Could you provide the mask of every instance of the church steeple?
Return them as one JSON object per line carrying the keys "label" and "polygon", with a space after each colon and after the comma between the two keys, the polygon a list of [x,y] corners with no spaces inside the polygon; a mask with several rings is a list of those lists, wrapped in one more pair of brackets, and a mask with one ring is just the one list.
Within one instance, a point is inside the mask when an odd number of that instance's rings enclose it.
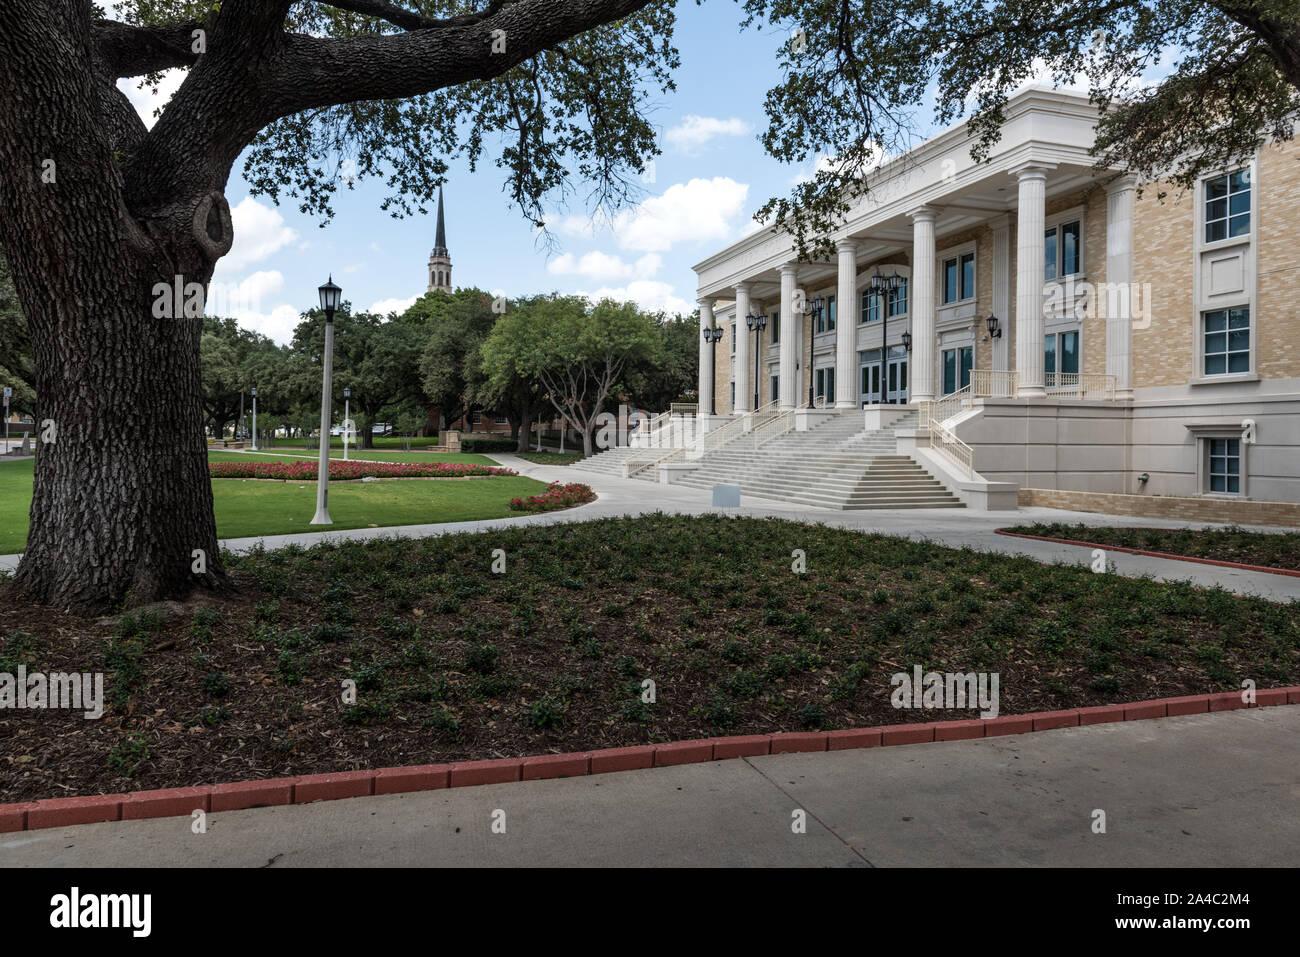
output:
{"label": "church steeple", "polygon": [[430,256],[428,270],[428,291],[441,290],[450,293],[452,289],[451,278],[451,263],[446,242],[444,207],[442,189],[440,185],[439,190],[435,245]]}

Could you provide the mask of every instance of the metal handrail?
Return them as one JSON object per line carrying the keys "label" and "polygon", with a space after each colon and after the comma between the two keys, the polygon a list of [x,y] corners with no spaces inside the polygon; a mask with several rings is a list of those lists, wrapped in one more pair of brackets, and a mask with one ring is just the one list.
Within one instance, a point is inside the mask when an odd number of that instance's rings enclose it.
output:
{"label": "metal handrail", "polygon": [[793,428],[795,419],[795,410],[787,410],[777,414],[761,424],[755,425],[750,434],[753,440],[753,448],[757,449],[767,442],[776,437],[787,433]]}
{"label": "metal handrail", "polygon": [[630,478],[640,472],[652,467],[656,469],[661,465],[685,456],[687,449],[685,447],[673,449],[666,453],[646,460],[638,460],[634,455],[626,460],[626,476]]}
{"label": "metal handrail", "polygon": [[941,453],[966,473],[968,478],[974,478],[973,449],[944,424],[972,404],[972,386],[968,385],[955,392],[938,400],[927,400],[920,403],[920,428],[928,432],[931,448]]}
{"label": "metal handrail", "polygon": [[743,432],[744,422],[743,415],[739,415],[715,429],[712,429],[697,438],[696,451],[703,452],[713,451],[730,441],[734,438],[736,433]]}

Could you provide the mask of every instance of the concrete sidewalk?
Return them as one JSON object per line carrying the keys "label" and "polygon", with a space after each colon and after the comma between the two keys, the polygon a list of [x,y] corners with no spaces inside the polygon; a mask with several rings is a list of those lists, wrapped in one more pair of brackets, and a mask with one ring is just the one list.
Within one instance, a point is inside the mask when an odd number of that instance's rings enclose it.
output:
{"label": "concrete sidewalk", "polygon": [[[0,841],[0,866],[75,866],[638,866],[1293,866],[1300,841],[1300,706],[1280,706],[1155,720],[1132,721],[980,740],[744,759],[622,773],[336,801],[209,815],[207,834],[193,835],[189,817],[121,822],[4,835]],[[1106,812],[1106,834],[1092,833],[1095,810]],[[806,834],[792,832],[794,812],[806,812]],[[492,832],[493,812],[505,812],[505,834]]]}

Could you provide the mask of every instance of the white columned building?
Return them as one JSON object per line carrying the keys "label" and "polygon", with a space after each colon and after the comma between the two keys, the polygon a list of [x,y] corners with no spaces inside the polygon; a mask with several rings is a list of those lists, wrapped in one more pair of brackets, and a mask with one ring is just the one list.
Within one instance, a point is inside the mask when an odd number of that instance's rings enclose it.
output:
{"label": "white columned building", "polygon": [[837,242],[837,314],[835,348],[835,385],[834,406],[838,409],[852,409],[857,407],[858,372],[857,368],[855,311],[857,268],[857,243],[849,238]]}
{"label": "white columned building", "polygon": [[1042,398],[1045,394],[1044,338],[1045,334],[1044,293],[1045,261],[1045,208],[1047,167],[1042,165],[1026,165],[1015,170],[1018,186],[1017,233],[1017,254],[1016,365],[1019,376],[1018,396],[1030,398]]}
{"label": "white columned building", "polygon": [[936,256],[935,223],[937,210],[923,205],[909,213],[913,226],[912,291],[912,353],[910,361],[911,397],[914,401],[933,400],[935,395],[936,282],[935,278]]}
{"label": "white columned building", "polygon": [[800,356],[799,329],[802,317],[795,309],[797,274],[797,266],[791,263],[780,266],[780,300],[779,307],[780,325],[779,348],[779,409],[784,411],[795,408],[797,401],[796,365]]}
{"label": "white columned building", "polygon": [[[837,251],[830,261],[801,261],[792,235],[772,228],[752,232],[694,265],[702,316],[735,335],[735,353],[718,355],[701,343],[700,408],[710,409],[709,361],[717,362],[717,416],[738,416],[770,401],[787,414],[754,445],[775,454],[754,456],[737,475],[770,493],[788,480],[794,462],[817,474],[850,466],[818,461],[819,439],[786,435],[811,429],[842,464],[845,448],[895,446],[940,475],[953,467],[965,493],[980,482],[1016,484],[1028,504],[1076,507],[1058,494],[1194,497],[1300,504],[1300,474],[1292,467],[1300,440],[1300,329],[1293,282],[1300,246],[1279,238],[1300,215],[1300,140],[1265,144],[1256,154],[1205,172],[1177,200],[1162,200],[1160,183],[1139,194],[1133,175],[1096,166],[1098,108],[1083,93],[1037,86],[1018,91],[1006,102],[996,143],[976,162],[968,124],[959,123],[868,172],[832,236]],[[944,402],[945,428],[935,430],[917,416],[920,404],[960,394],[960,415]],[[834,298],[835,314],[807,331],[803,301]],[[803,410],[810,383],[834,408]],[[694,460],[669,463],[662,474],[687,476],[697,466]],[[756,338],[745,323],[748,314],[764,315],[767,328]],[[702,482],[714,449],[698,450]],[[1264,525],[1291,512],[1253,516]]]}
{"label": "white columned building", "polygon": [[738,283],[736,289],[735,310],[734,314],[736,345],[733,371],[735,394],[734,412],[750,412],[751,401],[754,389],[750,382],[752,360],[749,354],[751,340],[753,335],[746,324],[746,317],[751,314],[750,287],[748,283]]}
{"label": "white columned building", "polygon": [[711,297],[698,300],[700,312],[700,327],[701,333],[698,338],[699,360],[698,404],[697,414],[701,416],[708,415],[713,407],[712,383],[713,377],[710,366],[713,347],[704,341],[703,330],[713,327],[714,323],[713,311],[714,301]]}
{"label": "white columned building", "polygon": [[1133,310],[1133,237],[1136,178],[1130,175],[1123,175],[1107,187],[1106,261],[1107,265],[1106,338],[1106,372],[1115,377],[1116,398],[1130,400],[1133,396],[1132,370]]}

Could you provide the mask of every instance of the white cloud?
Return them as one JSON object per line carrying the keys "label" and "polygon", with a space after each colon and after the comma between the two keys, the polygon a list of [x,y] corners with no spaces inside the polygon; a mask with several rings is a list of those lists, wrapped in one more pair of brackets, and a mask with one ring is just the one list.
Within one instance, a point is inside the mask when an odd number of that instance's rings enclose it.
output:
{"label": "white cloud", "polygon": [[621,257],[593,250],[576,258],[571,252],[560,255],[548,263],[547,270],[550,275],[577,275],[594,282],[606,282],[614,280],[638,278],[647,279],[655,275],[662,266],[662,257],[656,253],[648,253],[632,263],[625,262]]}
{"label": "white cloud", "polygon": [[385,317],[390,312],[402,313],[419,299],[418,294],[405,299],[391,298],[380,300],[372,304],[367,311]]}
{"label": "white cloud", "polygon": [[[667,252],[675,242],[689,240],[697,244],[727,239],[736,230],[736,221],[742,216],[749,187],[726,176],[709,179],[696,179],[673,185],[660,196],[651,197],[632,209],[621,212],[613,218],[610,229],[619,247],[642,252]],[[569,235],[592,238],[596,231],[591,219],[573,216],[562,221],[559,230]]]}
{"label": "white cloud", "polygon": [[153,111],[164,108],[189,73],[187,69],[175,68],[164,71],[157,86],[140,88],[141,78],[130,78],[118,79],[117,86],[127,97],[140,116],[147,128],[152,128],[157,119]]}
{"label": "white cloud", "polygon": [[233,317],[242,328],[253,330],[267,336],[279,344],[286,344],[291,341],[294,329],[301,320],[301,308],[285,303],[270,305],[269,300],[276,298],[283,292],[285,281],[279,270],[257,271],[239,282],[214,280],[209,287],[206,312],[210,315]]}
{"label": "white cloud", "polygon": [[738,136],[747,134],[750,130],[750,126],[737,117],[722,119],[691,114],[684,117],[681,123],[669,129],[665,134],[665,140],[672,146],[686,155],[697,155],[712,139],[722,136]]}
{"label": "white cloud", "polygon": [[235,242],[230,252],[218,262],[216,273],[220,278],[238,272],[250,265],[261,261],[298,239],[298,232],[286,225],[282,216],[274,207],[260,203],[252,197],[246,197],[231,209]]}
{"label": "white cloud", "polygon": [[694,309],[694,305],[675,295],[673,285],[660,281],[643,280],[631,282],[622,287],[603,287],[592,291],[578,290],[577,295],[585,296],[594,302],[605,298],[609,298],[619,302],[634,302],[643,310],[652,312],[662,310],[669,314],[676,313],[688,314]]}

